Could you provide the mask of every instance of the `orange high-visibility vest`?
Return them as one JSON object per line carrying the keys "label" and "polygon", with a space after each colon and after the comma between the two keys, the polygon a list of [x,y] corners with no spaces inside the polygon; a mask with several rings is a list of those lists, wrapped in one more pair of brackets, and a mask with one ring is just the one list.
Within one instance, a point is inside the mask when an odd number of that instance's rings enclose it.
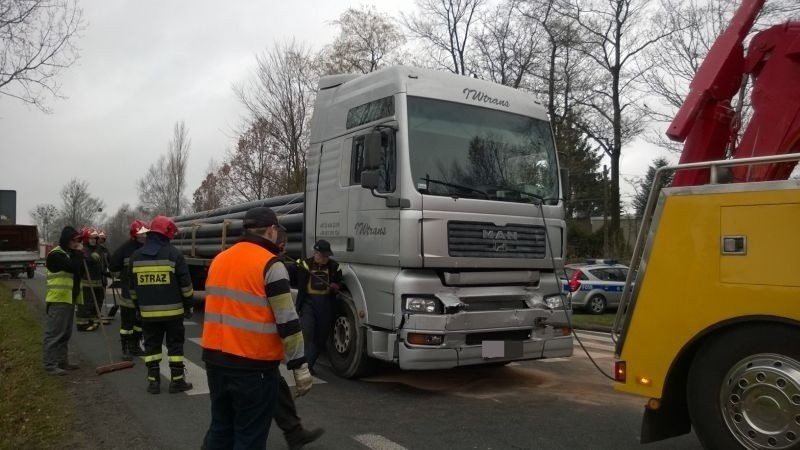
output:
{"label": "orange high-visibility vest", "polygon": [[266,299],[265,274],[264,268],[275,255],[263,247],[249,242],[240,242],[216,256],[210,266],[206,282],[206,293],[204,326],[201,347],[255,360],[270,361],[281,361],[284,357],[283,345],[277,330],[276,322],[273,312]]}

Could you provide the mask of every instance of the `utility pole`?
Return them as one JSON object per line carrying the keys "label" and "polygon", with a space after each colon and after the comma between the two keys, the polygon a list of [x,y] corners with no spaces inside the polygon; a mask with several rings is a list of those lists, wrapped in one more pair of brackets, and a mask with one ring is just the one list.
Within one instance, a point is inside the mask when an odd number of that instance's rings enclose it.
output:
{"label": "utility pole", "polygon": [[608,217],[608,166],[604,164],[603,167],[603,200],[604,204],[603,211],[603,227],[604,231],[603,242],[603,258],[609,258],[609,242]]}

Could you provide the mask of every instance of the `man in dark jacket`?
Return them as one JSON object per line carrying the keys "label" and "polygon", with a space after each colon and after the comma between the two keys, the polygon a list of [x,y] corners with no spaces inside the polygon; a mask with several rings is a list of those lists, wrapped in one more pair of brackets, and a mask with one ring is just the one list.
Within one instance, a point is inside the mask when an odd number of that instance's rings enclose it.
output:
{"label": "man in dark jacket", "polygon": [[330,258],[333,254],[329,242],[325,240],[320,240],[313,246],[314,252],[313,257],[298,261],[297,268],[298,293],[297,300],[297,307],[300,313],[304,339],[306,347],[305,352],[309,367],[313,371],[313,367],[319,355],[324,349],[333,324],[333,314],[336,296],[342,284],[342,272],[337,262]]}
{"label": "man in dark jacket", "polygon": [[46,257],[47,278],[46,311],[47,315],[43,347],[43,364],[46,372],[55,375],[65,375],[67,370],[73,370],[79,367],[68,362],[68,343],[71,336],[75,305],[82,304],[81,282],[83,262],[82,246],[79,232],[71,226],[66,226],[62,230],[58,245]]}
{"label": "man in dark jacket", "polygon": [[147,392],[154,394],[160,393],[160,373],[159,368],[162,357],[162,344],[166,338],[171,376],[169,392],[176,393],[192,389],[192,384],[185,381],[184,351],[185,333],[183,319],[191,317],[193,292],[192,283],[187,265],[182,254],[169,242],[177,231],[177,226],[169,217],[157,216],[152,221],[144,245],[130,256],[130,295],[139,311],[142,320],[145,345],[145,363],[148,369],[148,383]]}
{"label": "man in dark jacket", "polygon": [[120,277],[121,293],[118,303],[121,312],[120,335],[123,359],[129,361],[135,356],[140,356],[144,354],[141,349],[140,344],[142,333],[142,325],[141,320],[137,319],[135,305],[131,299],[129,290],[130,280],[129,273],[130,269],[129,260],[132,254],[142,246],[146,238],[146,234],[149,230],[146,223],[137,219],[131,225],[129,230],[130,240],[120,246],[111,256],[109,262],[109,271],[118,272]]}

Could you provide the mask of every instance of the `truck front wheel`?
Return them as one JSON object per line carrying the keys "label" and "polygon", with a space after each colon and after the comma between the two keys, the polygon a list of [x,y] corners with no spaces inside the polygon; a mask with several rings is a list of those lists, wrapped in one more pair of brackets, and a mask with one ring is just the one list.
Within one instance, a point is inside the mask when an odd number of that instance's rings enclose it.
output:
{"label": "truck front wheel", "polygon": [[777,324],[760,324],[723,333],[702,345],[695,357],[688,374],[687,397],[691,420],[699,439],[705,448],[763,448],[788,449],[800,444],[800,345],[800,330]]}
{"label": "truck front wheel", "polygon": [[356,317],[356,308],[350,300],[340,299],[335,315],[333,329],[327,344],[327,349],[332,368],[337,375],[347,378],[354,378],[364,375],[368,370],[371,361],[366,354],[366,329],[358,324]]}

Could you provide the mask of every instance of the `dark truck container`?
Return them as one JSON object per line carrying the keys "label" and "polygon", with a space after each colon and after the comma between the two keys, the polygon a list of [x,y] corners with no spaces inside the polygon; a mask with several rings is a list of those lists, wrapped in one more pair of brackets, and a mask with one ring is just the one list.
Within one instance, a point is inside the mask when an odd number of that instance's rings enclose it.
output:
{"label": "dark truck container", "polygon": [[36,262],[39,257],[39,247],[38,230],[36,226],[28,225],[0,225],[0,273],[9,273],[15,279],[25,272],[30,279],[34,277],[36,266]]}

